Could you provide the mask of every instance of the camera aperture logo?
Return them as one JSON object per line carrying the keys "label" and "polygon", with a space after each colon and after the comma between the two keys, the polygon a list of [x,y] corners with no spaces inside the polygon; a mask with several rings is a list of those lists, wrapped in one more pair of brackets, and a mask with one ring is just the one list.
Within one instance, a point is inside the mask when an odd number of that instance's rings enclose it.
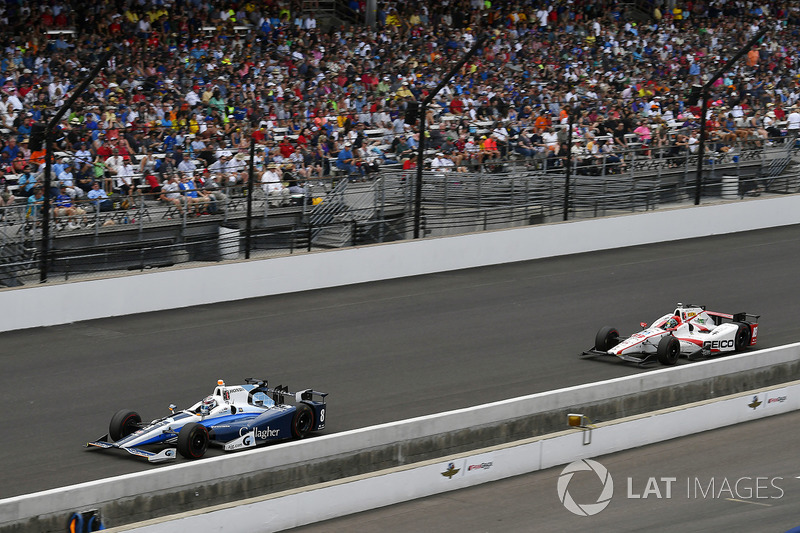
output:
{"label": "camera aperture logo", "polygon": [[[649,499],[670,500],[677,498],[700,500],[723,500],[754,503],[763,500],[782,499],[786,494],[782,486],[784,478],[779,476],[749,476],[729,477],[709,477],[687,476],[684,483],[676,476],[649,476],[642,478],[627,477],[627,490],[625,497],[629,500],[645,500]],[[598,462],[590,459],[581,459],[568,464],[562,471],[557,482],[557,492],[562,505],[573,514],[584,517],[596,515],[608,506],[613,496],[614,484],[611,475],[605,467]],[[580,499],[588,502],[577,502],[568,489],[575,474],[580,472],[585,472],[572,487]],[[592,473],[599,479],[603,488],[597,488]],[[591,500],[599,489],[596,501]]]}
{"label": "camera aperture logo", "polygon": [[[598,514],[608,506],[613,495],[614,486],[612,477],[605,467],[598,462],[588,459],[582,459],[569,464],[562,470],[557,483],[557,490],[560,501],[568,511],[579,516],[592,516]],[[597,475],[603,487],[595,503],[577,503],[570,494],[568,488],[574,474],[579,471],[592,471]]]}

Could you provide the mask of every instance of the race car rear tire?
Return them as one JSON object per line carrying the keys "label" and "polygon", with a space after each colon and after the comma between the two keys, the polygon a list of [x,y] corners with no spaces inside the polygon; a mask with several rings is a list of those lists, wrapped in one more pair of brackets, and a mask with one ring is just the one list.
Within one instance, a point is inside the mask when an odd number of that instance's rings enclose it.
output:
{"label": "race car rear tire", "polygon": [[315,416],[312,408],[307,403],[299,403],[293,416],[291,429],[292,435],[296,438],[302,438],[313,429]]}
{"label": "race car rear tire", "polygon": [[606,352],[619,343],[619,332],[614,328],[606,326],[602,328],[597,332],[594,346],[596,350]]}
{"label": "race car rear tire", "polygon": [[738,330],[736,334],[735,341],[735,351],[739,352],[745,349],[749,345],[750,341],[750,328],[747,324],[738,323]]}
{"label": "race car rear tire", "polygon": [[139,428],[142,421],[140,415],[134,411],[123,409],[114,414],[109,425],[109,436],[113,441],[117,441],[133,433]]}
{"label": "race car rear tire", "polygon": [[197,459],[202,458],[207,450],[210,440],[207,428],[200,424],[192,422],[185,425],[180,431],[178,435],[177,446],[178,452],[184,457],[188,459]]}
{"label": "race car rear tire", "polygon": [[669,366],[675,365],[678,361],[680,353],[680,342],[674,337],[670,335],[662,337],[657,347],[657,356],[659,361],[662,365]]}

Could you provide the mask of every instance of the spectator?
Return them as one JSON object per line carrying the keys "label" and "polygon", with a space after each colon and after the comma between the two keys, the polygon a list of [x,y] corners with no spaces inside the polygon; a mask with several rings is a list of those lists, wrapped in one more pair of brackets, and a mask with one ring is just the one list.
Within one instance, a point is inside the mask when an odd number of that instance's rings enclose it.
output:
{"label": "spectator", "polygon": [[793,137],[797,137],[800,132],[800,106],[796,105],[791,106],[790,110],[791,112],[786,116],[787,122],[787,128],[789,135]]}
{"label": "spectator", "polygon": [[431,162],[431,170],[443,172],[448,172],[454,169],[455,165],[453,161],[442,152],[438,152],[435,157]]}
{"label": "spectator", "polygon": [[[12,206],[15,202],[16,198],[12,192],[8,187],[5,177],[0,176],[0,208],[4,208]],[[0,219],[4,218],[6,213],[6,209],[2,209],[0,212]]]}
{"label": "spectator", "polygon": [[85,193],[76,183],[73,171],[73,165],[66,165],[57,178],[61,186],[65,187],[70,197],[74,199],[83,197]]}
{"label": "spectator", "polygon": [[31,194],[27,199],[26,219],[36,221],[37,226],[41,224],[40,218],[41,216],[41,211],[44,201],[44,189],[40,186],[36,186]]}
{"label": "spectator", "polygon": [[275,163],[271,163],[261,177],[262,188],[270,206],[275,207],[290,205],[290,191],[282,184],[282,177],[279,173],[279,165]]}
{"label": "spectator", "polygon": [[363,170],[356,164],[356,160],[351,148],[353,146],[348,142],[346,142],[341,150],[340,150],[336,160],[336,167],[346,172],[346,173],[351,179],[363,177]]}
{"label": "spectator", "polygon": [[202,190],[198,190],[194,181],[193,176],[184,174],[181,178],[179,185],[181,191],[186,200],[187,205],[187,209],[193,212],[197,216],[207,212],[208,206],[210,202],[210,197]]}
{"label": "spectator", "polygon": [[175,207],[179,214],[183,216],[185,207],[187,207],[188,199],[180,193],[180,187],[176,173],[170,173],[161,187],[159,198],[161,202]]}
{"label": "spectator", "polygon": [[197,168],[196,164],[192,161],[189,153],[185,153],[182,155],[182,159],[178,165],[178,169],[184,176],[189,175],[193,175]]}
{"label": "spectator", "polygon": [[91,190],[87,194],[88,199],[95,207],[95,209],[102,212],[111,211],[113,208],[112,202],[105,190],[100,185],[100,181],[93,181]]}
{"label": "spectator", "polygon": [[85,214],[85,210],[74,205],[72,196],[68,193],[66,185],[61,184],[59,193],[54,200],[54,206],[53,210],[54,222],[58,222],[59,217],[66,217],[68,222],[68,228],[72,230],[81,228],[75,217],[78,216],[82,217],[82,223],[86,224]]}
{"label": "spectator", "polygon": [[210,201],[208,209],[210,213],[214,214],[227,209],[228,196],[222,191],[223,187],[222,182],[222,176],[213,174],[209,174],[204,183],[203,187]]}
{"label": "spectator", "polygon": [[115,188],[127,197],[127,207],[134,207],[134,201],[133,194],[136,189],[136,186],[133,181],[135,172],[129,156],[123,156],[123,162],[117,167],[117,171],[115,177]]}

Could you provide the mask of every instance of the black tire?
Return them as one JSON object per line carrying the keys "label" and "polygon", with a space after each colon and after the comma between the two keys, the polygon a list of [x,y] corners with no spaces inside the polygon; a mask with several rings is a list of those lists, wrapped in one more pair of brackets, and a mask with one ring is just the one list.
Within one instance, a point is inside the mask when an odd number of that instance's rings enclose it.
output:
{"label": "black tire", "polygon": [[735,339],[735,352],[743,351],[750,343],[750,328],[747,324],[738,323],[738,330]]}
{"label": "black tire", "polygon": [[312,430],[314,426],[315,416],[313,409],[306,403],[299,403],[293,416],[291,429],[293,437],[298,438],[303,438],[306,434]]}
{"label": "black tire", "polygon": [[597,333],[594,346],[596,350],[606,352],[619,343],[619,332],[614,328],[606,326],[600,329]]}
{"label": "black tire", "polygon": [[680,343],[676,338],[671,335],[665,335],[659,342],[657,349],[657,356],[660,363],[666,366],[672,366],[677,363],[680,355]]}
{"label": "black tire", "polygon": [[123,409],[113,415],[109,427],[109,436],[112,441],[117,441],[135,432],[140,426],[142,421],[140,416],[137,412]]}
{"label": "black tire", "polygon": [[200,424],[192,422],[185,425],[180,431],[178,435],[177,446],[178,452],[184,457],[188,459],[197,459],[202,458],[207,450],[209,443],[209,438],[208,429],[204,426]]}

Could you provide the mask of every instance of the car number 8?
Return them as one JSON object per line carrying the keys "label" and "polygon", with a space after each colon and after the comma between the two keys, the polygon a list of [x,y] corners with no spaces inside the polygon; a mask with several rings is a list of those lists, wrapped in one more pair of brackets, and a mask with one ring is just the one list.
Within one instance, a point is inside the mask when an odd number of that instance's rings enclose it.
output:
{"label": "car number 8", "polygon": [[320,412],[320,423],[323,423],[325,420],[325,410],[323,407]]}

